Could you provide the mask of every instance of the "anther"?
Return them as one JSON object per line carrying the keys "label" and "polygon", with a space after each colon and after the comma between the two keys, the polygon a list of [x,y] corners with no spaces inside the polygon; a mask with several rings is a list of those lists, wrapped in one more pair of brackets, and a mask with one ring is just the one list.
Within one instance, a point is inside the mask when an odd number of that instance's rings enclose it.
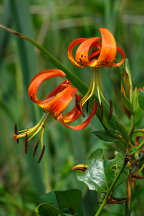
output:
{"label": "anther", "polygon": [[38,148],[39,144],[39,141],[37,141],[37,142],[34,149],[33,156],[34,157]]}
{"label": "anther", "polygon": [[112,116],[113,110],[113,105],[111,100],[109,100],[109,107],[110,107],[108,116],[108,120],[110,120]]}
{"label": "anther", "polygon": [[76,100],[76,106],[81,113],[84,118],[85,116],[82,109],[82,105],[80,101]]}
{"label": "anther", "polygon": [[45,151],[45,146],[43,146],[40,156],[39,155],[38,163],[40,163],[40,161],[41,161]]}
{"label": "anther", "polygon": [[26,132],[25,139],[25,153],[27,153],[28,149],[28,134]]}
{"label": "anther", "polygon": [[88,114],[89,103],[89,99],[86,103],[86,111]]}

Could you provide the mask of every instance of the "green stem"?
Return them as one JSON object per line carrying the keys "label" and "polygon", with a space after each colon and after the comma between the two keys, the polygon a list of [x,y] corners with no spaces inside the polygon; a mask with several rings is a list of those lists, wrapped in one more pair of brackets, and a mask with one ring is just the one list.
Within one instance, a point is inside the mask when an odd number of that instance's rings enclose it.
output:
{"label": "green stem", "polygon": [[126,157],[124,161],[124,163],[120,171],[116,177],[115,177],[113,182],[109,188],[106,194],[104,199],[103,200],[103,201],[95,215],[95,216],[99,216],[104,207],[111,192],[116,183],[123,171],[125,167],[129,160],[127,157]]}
{"label": "green stem", "polygon": [[127,199],[125,210],[125,216],[130,216],[131,212],[131,169],[130,169],[127,181],[127,195],[128,201]]}

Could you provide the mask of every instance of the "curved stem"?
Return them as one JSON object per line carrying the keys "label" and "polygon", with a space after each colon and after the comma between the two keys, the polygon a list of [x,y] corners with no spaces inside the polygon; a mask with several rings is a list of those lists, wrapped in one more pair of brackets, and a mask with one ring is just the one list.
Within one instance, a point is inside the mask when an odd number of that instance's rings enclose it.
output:
{"label": "curved stem", "polygon": [[103,201],[95,215],[95,216],[99,216],[105,205],[110,194],[112,190],[119,178],[127,164],[129,160],[127,157],[126,157],[124,161],[124,163],[120,171],[117,176],[115,176],[113,183],[112,183],[107,192],[103,200]]}

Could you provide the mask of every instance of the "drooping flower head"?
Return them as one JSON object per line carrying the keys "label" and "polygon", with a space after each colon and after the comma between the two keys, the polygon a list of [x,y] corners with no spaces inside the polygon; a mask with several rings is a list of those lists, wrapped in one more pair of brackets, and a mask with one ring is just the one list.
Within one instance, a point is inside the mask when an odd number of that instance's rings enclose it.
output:
{"label": "drooping flower head", "polygon": [[[40,141],[43,147],[44,146],[43,141],[43,136],[46,124],[48,121],[50,116],[62,123],[65,126],[72,129],[76,130],[80,130],[86,127],[90,122],[95,113],[97,108],[97,104],[95,100],[94,105],[91,113],[87,119],[82,123],[79,125],[73,126],[68,124],[73,122],[79,118],[83,114],[82,110],[81,101],[81,97],[77,95],[77,89],[73,86],[71,84],[68,80],[65,80],[52,91],[42,100],[40,100],[37,96],[37,92],[39,88],[44,81],[53,77],[65,77],[65,73],[63,71],[56,69],[48,69],[50,70],[45,70],[37,74],[31,81],[28,90],[28,94],[31,100],[45,111],[45,113],[42,117],[40,121],[33,127],[29,129],[18,131],[18,133],[16,129],[14,136],[12,137],[16,140],[23,137],[25,138],[25,152],[27,152],[28,142],[31,139],[41,130]],[[74,97],[75,99],[75,104],[73,108],[69,113],[63,114],[63,113]],[[38,161],[40,161],[44,152],[44,147]],[[36,147],[34,151],[34,156],[37,148],[37,144]]]}
{"label": "drooping flower head", "polygon": [[[100,28],[99,30],[101,35],[100,37],[84,38],[78,38],[76,39],[71,42],[68,48],[68,57],[72,63],[73,64],[79,68],[90,67],[94,70],[93,71],[91,82],[88,91],[82,100],[83,104],[94,94],[95,86],[97,89],[97,91],[100,104],[101,104],[101,97],[103,98],[106,103],[107,103],[107,101],[104,96],[100,85],[100,81],[98,68],[105,67],[117,67],[124,63],[125,57],[125,53],[122,49],[117,46],[115,39],[113,35],[108,29],[104,28]],[[118,63],[114,62],[116,61],[117,53],[120,53],[122,57],[121,61]],[[75,54],[74,55],[74,50],[75,46],[76,48]]]}
{"label": "drooping flower head", "polygon": [[[69,46],[68,49],[68,57],[72,63],[76,66],[81,68],[89,66],[90,67],[115,67],[119,66],[124,62],[125,58],[125,54],[123,50],[116,45],[116,43],[115,39],[113,35],[108,29],[104,28],[100,28],[99,30],[101,34],[101,37],[83,38],[78,38],[72,41]],[[118,63],[115,63],[117,52],[120,52],[122,56],[122,60]],[[79,44],[74,57],[73,53],[73,49]]]}

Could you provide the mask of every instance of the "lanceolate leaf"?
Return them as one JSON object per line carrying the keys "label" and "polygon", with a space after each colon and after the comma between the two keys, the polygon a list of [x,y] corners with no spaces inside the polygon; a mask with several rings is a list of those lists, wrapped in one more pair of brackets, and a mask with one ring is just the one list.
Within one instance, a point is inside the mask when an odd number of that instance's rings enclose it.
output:
{"label": "lanceolate leaf", "polygon": [[[95,190],[99,193],[103,192],[107,192],[107,191],[109,187],[112,183],[115,177],[119,172],[121,168],[123,165],[124,158],[122,154],[117,152],[115,152],[115,156],[114,159],[109,160],[104,157],[103,151],[102,149],[97,149],[92,155],[91,154],[90,161],[88,165],[88,169],[84,172],[78,171],[78,173],[77,177],[79,181],[83,181],[88,186],[90,190]],[[125,177],[127,176],[127,172],[125,172],[118,181],[116,185],[118,185],[125,181]]]}
{"label": "lanceolate leaf", "polygon": [[109,134],[107,131],[101,130],[99,131],[95,131],[92,133],[102,140],[109,142],[115,142],[119,140],[119,139],[114,136],[111,135],[114,134],[114,131],[111,130]]}

